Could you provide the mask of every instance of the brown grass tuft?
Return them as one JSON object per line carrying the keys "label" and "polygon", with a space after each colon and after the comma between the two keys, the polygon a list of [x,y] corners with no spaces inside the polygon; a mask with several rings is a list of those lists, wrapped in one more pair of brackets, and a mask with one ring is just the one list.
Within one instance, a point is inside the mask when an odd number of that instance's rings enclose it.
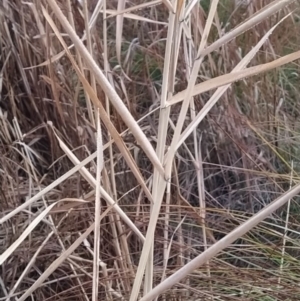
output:
{"label": "brown grass tuft", "polygon": [[286,0],[238,1],[219,0],[185,1],[181,0],[117,1],[3,0],[0,4],[0,250],[0,300],[216,300],[254,300],[263,301],[298,300],[299,290],[299,184],[299,111],[300,8],[298,1]]}

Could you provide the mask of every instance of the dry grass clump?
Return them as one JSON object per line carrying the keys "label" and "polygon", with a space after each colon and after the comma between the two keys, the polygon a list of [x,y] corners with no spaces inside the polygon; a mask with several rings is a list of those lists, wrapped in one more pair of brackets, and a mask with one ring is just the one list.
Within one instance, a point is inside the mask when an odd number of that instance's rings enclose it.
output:
{"label": "dry grass clump", "polygon": [[273,301],[299,299],[299,207],[297,195],[299,191],[299,94],[300,22],[299,2],[290,0],[240,1],[214,0],[97,1],[19,0],[3,0],[0,5],[0,159],[1,199],[0,234],[0,300],[246,300]]}

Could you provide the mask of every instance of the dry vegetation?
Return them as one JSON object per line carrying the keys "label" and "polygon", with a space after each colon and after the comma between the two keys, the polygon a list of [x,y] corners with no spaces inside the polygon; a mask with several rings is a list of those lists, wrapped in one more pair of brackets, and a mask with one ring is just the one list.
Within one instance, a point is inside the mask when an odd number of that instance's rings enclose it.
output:
{"label": "dry vegetation", "polygon": [[123,1],[1,0],[0,7],[0,252],[0,300],[223,300],[287,301],[299,300],[300,292],[300,215],[299,199],[300,147],[299,61],[300,55],[300,17],[299,2],[290,0],[185,0]]}

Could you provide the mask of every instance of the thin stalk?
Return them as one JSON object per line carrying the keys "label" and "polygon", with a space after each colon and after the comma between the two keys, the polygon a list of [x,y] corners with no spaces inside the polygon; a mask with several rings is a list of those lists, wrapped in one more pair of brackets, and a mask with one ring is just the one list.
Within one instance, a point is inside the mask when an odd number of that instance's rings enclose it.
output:
{"label": "thin stalk", "polygon": [[[287,209],[287,213],[285,223],[285,225],[283,237],[283,242],[281,254],[280,269],[279,268],[280,272],[278,279],[278,288],[280,288],[281,278],[282,273],[283,269],[284,261],[285,251],[287,236],[288,227],[289,223],[290,211],[290,207],[291,199],[288,200]],[[293,174],[293,160],[291,163],[291,168],[290,185],[290,189],[292,188]]]}
{"label": "thin stalk", "polygon": [[[150,219],[145,242],[143,246],[142,252],[137,271],[130,297],[130,301],[136,301],[138,297],[143,277],[147,263],[151,266],[152,256],[149,260],[149,255],[153,249],[154,233],[163,197],[167,184],[167,182],[162,175],[155,169],[153,177],[153,184],[152,195],[154,202],[151,211]],[[163,80],[161,96],[161,106],[158,129],[158,139],[156,151],[157,156],[160,162],[163,162],[168,128],[168,123],[170,112],[170,108],[166,108],[168,96],[168,91],[170,91],[169,83],[170,71],[171,58],[175,29],[176,16],[171,10],[169,13],[169,22],[164,63]],[[175,5],[176,0],[172,1]],[[179,14],[178,10],[175,14]],[[152,275],[147,276],[152,278]],[[149,271],[150,274],[153,272]]]}

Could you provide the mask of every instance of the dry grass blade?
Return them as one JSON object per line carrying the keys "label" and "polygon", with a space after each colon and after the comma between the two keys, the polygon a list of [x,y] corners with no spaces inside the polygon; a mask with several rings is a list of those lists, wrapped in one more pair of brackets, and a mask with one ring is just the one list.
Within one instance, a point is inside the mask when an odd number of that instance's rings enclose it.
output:
{"label": "dry grass blade", "polygon": [[[76,250],[95,228],[95,224],[94,223],[78,238],[77,238],[75,242],[54,261],[51,264],[46,270],[32,286],[17,300],[21,301],[24,301],[53,273],[70,255]],[[101,221],[109,212],[113,207],[114,206],[109,206],[103,213],[100,217]]]}
{"label": "dry grass blade", "polygon": [[236,28],[231,31],[209,46],[205,49],[203,51],[200,55],[204,57],[208,54],[216,50],[225,44],[232,40],[238,36],[266,19],[280,10],[296,1],[294,0],[277,0],[264,7],[254,15],[249,18],[249,19],[245,21]]}
{"label": "dry grass blade", "polygon": [[[44,62],[39,64],[35,66],[32,66],[24,68],[24,70],[28,70],[38,68],[45,66],[49,66],[47,65],[54,63],[58,61],[65,55],[65,51],[61,51],[61,52],[55,55],[49,59]],[[70,49],[71,49],[75,46],[73,45],[72,45],[67,48]]]}
{"label": "dry grass blade", "polygon": [[21,205],[16,208],[12,211],[0,219],[0,224],[2,224],[29,206],[33,203],[40,199],[47,193],[63,182],[82,168],[87,164],[96,158],[96,152],[85,159],[81,162],[78,162],[78,165],[75,166],[66,173],[59,178],[54,181],[31,198]]}
{"label": "dry grass blade", "polygon": [[[180,222],[176,227],[173,234],[172,235],[169,242],[166,252],[166,259],[169,259],[170,255],[171,248],[175,234],[176,234],[182,225],[186,217],[183,217],[183,218]],[[165,278],[166,271],[167,265],[165,265],[163,269],[161,280],[162,283]]]}
{"label": "dry grass blade", "polygon": [[[118,1],[117,14],[118,12],[116,19],[116,52],[118,61],[121,66],[121,52],[122,40],[123,24],[124,18],[124,14],[119,14],[119,12],[125,10],[126,0],[122,0],[124,1]],[[107,13],[109,13],[109,10],[106,10]]]}
{"label": "dry grass blade", "polygon": [[123,14],[128,13],[133,11],[142,9],[143,8],[149,8],[149,7],[157,5],[161,3],[163,1],[159,0],[156,0],[152,1],[133,6],[119,11],[120,10],[116,11],[110,10],[106,10],[109,15],[110,13],[110,15],[106,17],[108,19],[116,16],[120,14]]}
{"label": "dry grass blade", "polygon": [[[217,90],[197,115],[196,117],[181,135],[179,141],[177,145],[177,150],[181,145],[192,132],[199,124],[205,117],[211,109],[217,102],[220,98],[231,85],[232,84],[228,84],[217,89]],[[240,62],[233,70],[231,73],[237,72],[245,68],[250,62],[259,50],[268,39],[278,25],[283,22],[286,18],[290,16],[289,14],[283,18],[273,27],[269,30],[257,44]],[[230,74],[227,75],[230,76]]]}
{"label": "dry grass blade", "polygon": [[197,4],[197,0],[191,0],[188,4],[185,9],[184,15],[184,19],[186,19],[190,14],[190,13],[195,5]]}
{"label": "dry grass blade", "polygon": [[[143,22],[145,22],[162,25],[166,25],[169,23],[154,20],[140,16],[135,14],[126,13],[119,13],[121,12],[115,13],[115,11],[113,10],[106,10],[107,14],[115,15],[120,18],[120,14],[122,14],[122,17]],[[119,39],[122,40],[122,36],[119,35],[123,33],[122,32],[118,32],[117,34],[118,40],[116,41],[116,47],[117,46],[116,50],[120,48],[121,46],[119,42],[118,43]],[[120,49],[118,54],[119,57],[121,54],[121,50]],[[125,12],[125,9],[124,10]]]}
{"label": "dry grass blade", "polygon": [[[195,85],[192,92],[192,96],[194,96],[231,83],[253,76],[272,70],[297,60],[300,58],[300,50],[291,54],[286,55],[275,60],[271,62],[252,67],[247,68],[243,70],[224,75],[219,76],[208,80],[202,83]],[[172,105],[177,103],[183,101],[186,90],[183,90],[175,95],[175,96],[170,98],[167,105]]]}
{"label": "dry grass blade", "polygon": [[26,238],[34,229],[46,216],[57,203],[54,203],[48,207],[33,220],[30,224],[23,232],[17,240],[0,256],[0,265],[2,265],[7,258],[11,255]]}
{"label": "dry grass blade", "polygon": [[[153,197],[155,202],[152,208],[146,238],[145,244],[144,244],[138,268],[132,290],[131,292],[130,301],[134,301],[137,300],[141,285],[143,276],[146,268],[145,281],[145,293],[151,287],[153,279],[153,260],[153,248],[154,234],[164,193],[167,186],[167,181],[158,174],[154,172]],[[179,23],[179,18],[184,6],[184,1],[180,0],[177,4],[175,17],[170,10],[170,12],[167,44],[166,53],[166,64],[164,70],[164,75],[165,75],[162,92],[161,101],[161,106],[164,107],[168,91],[173,91],[175,73],[174,73],[176,62],[175,60],[177,49],[171,48],[173,42],[178,48],[180,43],[176,43],[178,23]],[[161,111],[160,117],[159,131],[157,150],[158,156],[161,161],[163,161],[163,157],[165,145],[169,115],[170,111],[168,109]]]}
{"label": "dry grass blade", "polygon": [[[173,161],[176,150],[176,146],[178,142],[186,116],[188,109],[190,100],[192,96],[192,92],[196,82],[198,75],[199,69],[203,60],[202,56],[200,60],[200,58],[196,60],[193,66],[186,91],[181,109],[172,140],[172,142],[167,156],[166,163],[166,173],[168,178],[170,178]],[[208,37],[213,21],[213,19],[216,13],[219,0],[214,0],[211,4],[207,21],[206,22],[203,34],[201,40],[198,50],[197,55],[199,58],[207,42]]]}
{"label": "dry grass blade", "polygon": [[[285,226],[283,238],[281,254],[280,265],[279,270],[280,268],[280,275],[278,279],[278,284],[280,287],[281,280],[281,276],[283,271],[284,265],[284,261],[285,251],[286,247],[287,233],[289,226],[290,211],[291,207],[291,199],[288,200],[287,209],[287,213],[285,222]],[[292,160],[291,169],[290,188],[291,189],[292,189],[293,175],[293,162]]]}
{"label": "dry grass blade", "polygon": [[[95,8],[94,9],[89,21],[89,30],[93,30],[91,29],[94,28],[96,22],[99,15],[101,11],[101,9],[103,5],[103,0],[98,0]],[[89,4],[89,3],[90,2],[86,3]],[[85,34],[84,35],[85,37]]]}
{"label": "dry grass blade", "polygon": [[101,180],[101,171],[102,173],[104,159],[103,158],[103,152],[102,137],[99,112],[98,110],[97,127],[97,173],[96,178],[97,184],[95,190],[96,190],[95,199],[95,219],[94,242],[94,254],[93,277],[93,293],[92,300],[94,301],[98,300],[98,290],[99,280],[100,248],[100,231],[101,199],[100,201],[101,194],[100,190]]}
{"label": "dry grass blade", "polygon": [[[103,123],[105,124],[114,141],[119,148],[125,159],[132,171],[138,181],[141,185],[147,196],[152,201],[152,196],[148,189],[146,184],[139,171],[132,157],[123,140],[115,128],[106,112],[94,91],[80,71],[74,60],[72,56],[68,51],[66,46],[57,29],[53,21],[43,7],[43,12],[46,18],[54,31],[67,52],[68,55],[84,87],[86,92],[89,96],[93,102],[96,107],[99,108]],[[162,169],[158,165],[158,170]]]}
{"label": "dry grass blade", "polygon": [[[103,188],[101,185],[100,188],[101,195],[113,208],[124,221],[137,236],[143,241],[146,239],[126,214],[119,206]],[[60,146],[65,153],[75,166],[76,165],[80,163],[80,162],[77,158],[70,150],[62,140],[57,136]],[[85,167],[82,167],[79,171],[82,175],[93,188],[97,187],[97,181]]]}
{"label": "dry grass blade", "polygon": [[52,236],[54,232],[51,232],[50,235],[48,235],[37,251],[31,259],[27,266],[26,267],[23,271],[17,282],[15,283],[13,288],[12,288],[7,296],[7,299],[4,301],[10,301],[12,298],[15,291],[19,286],[24,279],[24,278],[29,272],[32,267],[33,266],[37,256],[41,250],[51,237]]}
{"label": "dry grass blade", "polygon": [[218,254],[220,252],[227,247],[236,240],[241,237],[261,222],[273,212],[279,208],[300,192],[300,184],[298,184],[270,204],[258,213],[252,217],[228,234],[223,238],[210,247],[205,251],[187,264],[161,283],[145,296],[140,299],[140,301],[148,301],[152,300],[164,292],[169,288],[178,283],[190,273]]}
{"label": "dry grass blade", "polygon": [[[87,0],[84,0],[83,7],[84,18],[86,39],[87,41],[87,47],[89,52],[93,57],[92,39],[91,35],[91,31],[89,27],[89,18],[88,5]],[[93,106],[90,100],[88,93],[84,90],[84,91],[86,98],[87,105],[89,117],[89,119],[91,123],[94,127],[96,127],[94,110],[93,111]],[[82,58],[80,57],[80,53],[76,50],[78,61],[81,70],[83,73],[83,67]],[[94,89],[96,89],[96,82],[94,77],[92,73],[90,73],[90,78],[91,84]],[[75,24],[73,19],[74,19],[72,14],[70,14],[70,22],[74,29],[75,29]],[[69,1],[69,9],[71,13],[72,11],[71,4]]]}
{"label": "dry grass blade", "polygon": [[126,124],[132,132],[139,144],[147,155],[149,159],[153,164],[157,168],[162,172],[163,172],[162,166],[156,155],[154,150],[147,138],[131,115],[121,99],[112,87],[103,73],[93,59],[67,20],[57,4],[54,0],[48,0],[48,2],[54,12],[64,28],[81,54],[83,59],[87,65],[93,73],[97,81],[100,85],[112,103],[115,108]]}
{"label": "dry grass blade", "polygon": [[[174,42],[176,39],[176,29],[178,25],[176,21],[178,22],[180,12],[178,9],[174,15],[173,9],[169,11],[169,22],[165,55],[165,61],[163,75],[163,82],[161,96],[161,107],[164,108],[165,106],[169,91],[173,90],[172,84],[174,81],[174,76],[171,72],[174,63],[174,56],[175,52],[173,46]],[[156,221],[152,222],[150,219],[147,235],[148,237],[145,242],[140,259],[138,268],[132,290],[131,289],[130,301],[135,301],[138,297],[146,266],[149,268],[146,274],[147,280],[147,288],[151,287],[152,275],[151,265],[153,261],[152,251],[153,241],[153,237],[155,229]],[[163,162],[167,134],[170,109],[169,108],[160,111],[158,130],[157,154],[160,161]],[[158,216],[165,189],[166,189],[166,182],[162,175],[156,170],[154,170],[153,181],[153,191],[152,193],[155,204],[151,211],[151,217]],[[182,1],[178,3],[177,10],[180,4]]]}

